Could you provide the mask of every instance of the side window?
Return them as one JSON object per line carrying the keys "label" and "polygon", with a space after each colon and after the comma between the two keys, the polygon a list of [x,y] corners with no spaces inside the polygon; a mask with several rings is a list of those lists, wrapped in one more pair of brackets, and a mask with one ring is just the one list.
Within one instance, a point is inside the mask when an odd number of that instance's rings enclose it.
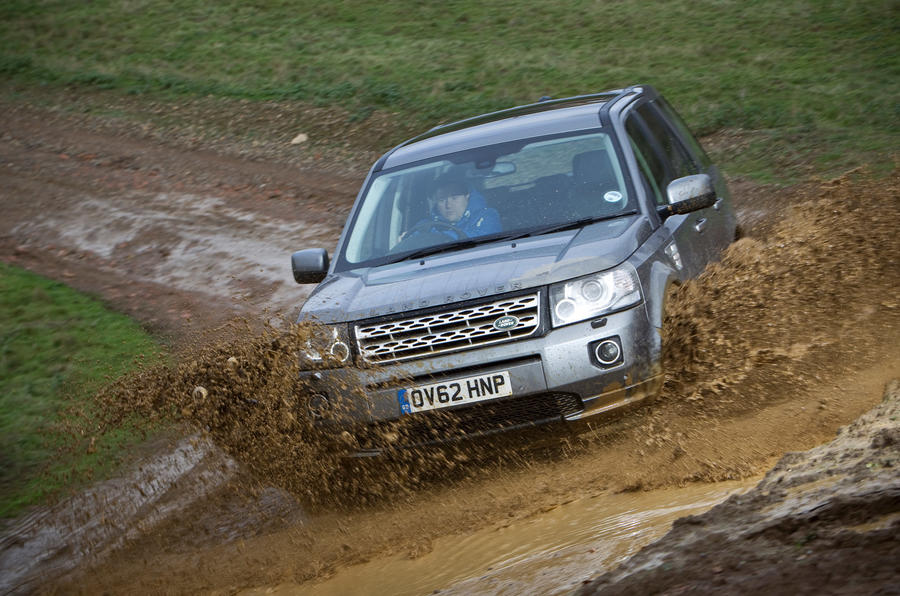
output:
{"label": "side window", "polygon": [[671,169],[673,179],[699,173],[699,169],[681,142],[669,128],[664,121],[649,104],[644,104],[636,110],[646,124],[650,134],[656,141],[663,152],[665,158]]}
{"label": "side window", "polygon": [[633,139],[630,142],[640,168],[641,179],[646,189],[654,198],[657,205],[664,205],[664,199],[662,194],[656,181],[653,177],[649,164],[642,152]]}
{"label": "side window", "polygon": [[643,129],[639,124],[636,117],[632,114],[627,117],[625,126],[631,145],[645,182],[658,205],[664,204],[665,200],[661,189],[665,188],[668,182],[668,176],[665,168],[651,141],[646,136]]}
{"label": "side window", "polygon": [[660,97],[652,102],[678,131],[686,142],[694,155],[705,168],[711,166],[711,161],[693,134],[679,115],[664,98]]}

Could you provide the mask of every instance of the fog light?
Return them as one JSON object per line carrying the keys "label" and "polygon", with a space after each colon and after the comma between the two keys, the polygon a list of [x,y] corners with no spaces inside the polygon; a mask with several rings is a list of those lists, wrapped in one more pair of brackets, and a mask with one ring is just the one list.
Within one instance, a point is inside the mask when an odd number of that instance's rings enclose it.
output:
{"label": "fog light", "polygon": [[313,394],[309,399],[307,403],[307,407],[310,414],[314,419],[324,419],[331,413],[331,404],[326,395],[322,394]]}
{"label": "fog light", "polygon": [[613,364],[620,360],[621,354],[621,349],[618,343],[613,340],[609,339],[601,342],[595,347],[595,355],[598,361],[603,365],[608,366]]}
{"label": "fog light", "polygon": [[346,362],[350,355],[350,350],[349,346],[345,343],[337,339],[330,348],[331,355],[341,362]]}

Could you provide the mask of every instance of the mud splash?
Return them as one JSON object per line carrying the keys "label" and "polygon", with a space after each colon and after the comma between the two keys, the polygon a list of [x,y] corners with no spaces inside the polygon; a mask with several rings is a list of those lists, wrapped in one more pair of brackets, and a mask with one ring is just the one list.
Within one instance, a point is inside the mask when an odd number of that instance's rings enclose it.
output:
{"label": "mud splash", "polygon": [[113,561],[63,586],[68,592],[142,585],[181,591],[228,589],[306,581],[330,575],[336,567],[397,551],[422,556],[435,538],[528,516],[554,504],[613,491],[677,486],[687,482],[738,479],[754,475],[787,450],[808,448],[872,405],[857,381],[841,390],[833,386],[849,372],[881,363],[892,374],[897,365],[894,349],[900,340],[900,307],[895,296],[900,274],[900,240],[891,221],[882,216],[885,205],[898,203],[897,175],[886,181],[863,180],[853,176],[796,191],[784,201],[794,205],[764,238],[747,238],[737,243],[699,279],[674,291],[665,330],[667,381],[657,405],[624,418],[579,429],[558,430],[550,447],[537,449],[527,440],[499,448],[482,445],[460,454],[420,453],[423,459],[380,463],[347,476],[339,467],[340,449],[324,442],[298,412],[304,389],[296,385],[297,351],[310,333],[302,328],[242,337],[188,354],[178,365],[141,370],[98,396],[113,422],[136,412],[149,419],[164,415],[188,421],[249,469],[261,484],[281,485],[319,509],[311,523],[259,538],[247,549],[213,543],[192,550],[191,565],[165,553],[182,533],[164,529],[153,541],[138,542]]}
{"label": "mud splash", "polygon": [[[699,279],[675,289],[670,298],[664,329],[666,382],[661,397],[675,413],[707,419],[737,416],[785,398],[820,378],[824,370],[861,364],[847,359],[846,347],[881,335],[880,330],[895,330],[900,310],[895,293],[900,275],[900,237],[893,222],[881,215],[886,204],[898,202],[897,175],[888,181],[875,181],[849,176],[799,191],[787,201],[794,205],[765,239],[745,238],[728,248],[721,263],[712,265]],[[187,354],[177,366],[142,370],[100,394],[103,410],[114,413],[113,423],[134,411],[149,419],[168,414],[189,421],[266,483],[279,485],[315,504],[336,500],[352,503],[362,496],[370,497],[415,489],[421,480],[430,481],[426,468],[445,478],[449,470],[469,466],[480,454],[453,452],[404,453],[399,466],[389,470],[357,468],[348,476],[334,476],[343,452],[335,441],[324,443],[306,417],[305,393],[296,380],[299,367],[296,355],[317,330],[304,325],[252,335],[250,328],[234,330],[235,339]],[[678,430],[665,427],[658,407],[653,415],[644,415],[649,444],[679,446]],[[489,446],[479,451],[495,454],[509,451]],[[697,474],[695,479],[721,479],[715,474]],[[361,388],[344,388],[348,392],[362,393]],[[349,500],[339,493],[350,488]],[[489,466],[498,465],[493,455]]]}
{"label": "mud splash", "polygon": [[802,190],[785,202],[795,203],[765,238],[743,238],[728,248],[721,263],[710,266],[698,279],[674,290],[668,303],[668,317],[664,324],[664,369],[668,371],[662,397],[680,403],[680,411],[711,417],[722,411],[734,416],[776,399],[784,399],[821,378],[827,369],[864,363],[850,347],[896,328],[900,306],[896,290],[900,281],[900,241],[894,220],[882,214],[886,206],[900,204],[896,173],[889,181],[876,181],[851,175]]}
{"label": "mud splash", "polygon": [[329,485],[327,478],[343,453],[336,445],[322,440],[306,414],[304,389],[298,380],[299,353],[316,333],[316,327],[307,324],[293,325],[284,330],[269,326],[255,336],[249,324],[234,323],[229,332],[231,338],[208,345],[201,343],[181,355],[177,365],[160,365],[141,368],[102,390],[96,397],[102,417],[101,426],[116,426],[137,416],[143,421],[151,424],[162,418],[188,423],[245,466],[261,484],[279,486],[314,503],[319,501]]}

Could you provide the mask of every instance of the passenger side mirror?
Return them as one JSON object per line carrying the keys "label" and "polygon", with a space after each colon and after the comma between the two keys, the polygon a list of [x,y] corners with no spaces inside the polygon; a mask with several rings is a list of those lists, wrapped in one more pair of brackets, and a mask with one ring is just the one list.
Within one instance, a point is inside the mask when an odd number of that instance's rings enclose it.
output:
{"label": "passenger side mirror", "polygon": [[657,212],[663,220],[672,215],[688,213],[712,206],[716,200],[716,191],[708,174],[697,174],[675,179],[667,185],[667,197],[669,204],[657,208]]}
{"label": "passenger side mirror", "polygon": [[294,279],[299,284],[318,283],[325,278],[329,265],[329,257],[327,251],[321,248],[301,250],[292,254],[291,260]]}

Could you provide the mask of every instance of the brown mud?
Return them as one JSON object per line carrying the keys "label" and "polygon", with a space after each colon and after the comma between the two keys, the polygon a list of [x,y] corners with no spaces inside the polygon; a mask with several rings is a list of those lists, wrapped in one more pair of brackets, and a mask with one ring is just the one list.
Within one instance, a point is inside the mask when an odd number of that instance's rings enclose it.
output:
{"label": "brown mud", "polygon": [[[305,341],[305,328],[263,330],[258,318],[243,326],[220,326],[228,318],[274,306],[273,313],[297,307],[304,294],[290,282],[286,255],[315,241],[330,248],[352,198],[355,181],[329,174],[295,172],[279,166],[151,142],[107,130],[89,131],[63,117],[19,106],[0,115],[1,197],[9,215],[0,226],[0,257],[98,294],[184,347],[175,365],[144,369],[98,394],[111,422],[131,413],[179,418],[209,438],[244,470],[198,492],[191,475],[176,482],[168,499],[193,495],[133,533],[84,552],[62,577],[35,567],[24,589],[63,593],[235,591],[325,578],[343,566],[397,553],[416,558],[428,552],[437,538],[518,523],[578,498],[751,477],[765,470],[786,451],[812,448],[877,403],[885,381],[900,375],[900,306],[895,295],[900,275],[900,243],[884,206],[898,204],[898,176],[876,181],[857,174],[786,191],[736,185],[736,200],[747,237],[730,247],[722,262],[674,293],[665,330],[667,382],[655,405],[618,419],[546,431],[508,443],[485,442],[458,450],[421,453],[348,471],[310,429],[297,406],[303,390],[294,386],[295,352]],[[273,485],[287,490],[269,518],[262,494]],[[220,332],[203,344],[190,341],[197,331],[219,326]],[[108,516],[119,536],[134,523]],[[25,535],[4,537],[3,546],[29,544]],[[222,250],[256,234],[250,249]],[[265,250],[285,261],[281,271]],[[241,516],[264,521],[234,524]],[[223,287],[223,269],[235,275]]]}

